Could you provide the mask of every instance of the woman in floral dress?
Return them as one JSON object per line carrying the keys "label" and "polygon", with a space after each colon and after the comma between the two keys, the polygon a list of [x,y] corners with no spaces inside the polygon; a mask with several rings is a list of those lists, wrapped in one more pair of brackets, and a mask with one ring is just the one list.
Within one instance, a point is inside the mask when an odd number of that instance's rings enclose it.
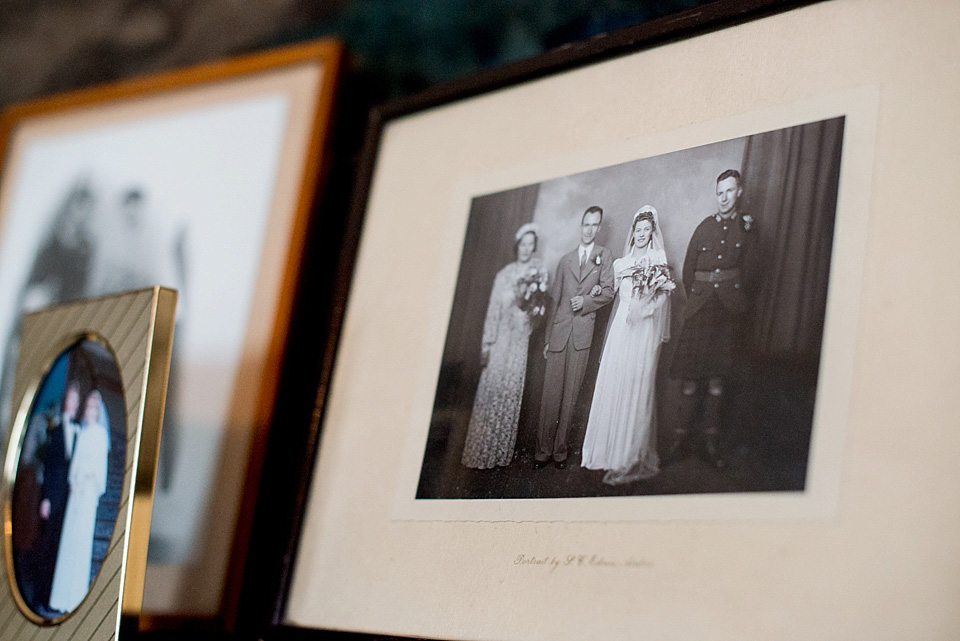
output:
{"label": "woman in floral dress", "polygon": [[513,458],[526,370],[528,343],[534,320],[542,315],[544,310],[542,298],[547,289],[547,273],[541,261],[533,256],[537,248],[538,230],[536,225],[529,223],[520,227],[515,236],[517,258],[499,271],[495,278],[485,319],[481,348],[481,364],[483,368],[475,398],[461,461],[466,467],[484,469],[509,465]]}

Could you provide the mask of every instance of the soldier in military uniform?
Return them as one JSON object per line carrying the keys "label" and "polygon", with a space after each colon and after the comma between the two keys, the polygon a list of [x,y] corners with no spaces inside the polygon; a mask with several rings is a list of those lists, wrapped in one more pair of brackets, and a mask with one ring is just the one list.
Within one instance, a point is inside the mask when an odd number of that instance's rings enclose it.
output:
{"label": "soldier in military uniform", "polygon": [[702,405],[701,430],[703,437],[703,453],[707,461],[719,469],[726,465],[718,449],[721,407],[725,381],[730,378],[743,351],[743,338],[747,315],[752,303],[756,232],[752,218],[738,211],[738,202],[743,192],[739,171],[731,169],[719,174],[716,187],[718,212],[704,219],[696,228],[689,243],[682,270],[682,278],[687,297],[682,328],[671,368],[671,377],[682,380],[682,396],[674,439],[664,458],[666,465],[681,458],[687,453],[689,439]]}

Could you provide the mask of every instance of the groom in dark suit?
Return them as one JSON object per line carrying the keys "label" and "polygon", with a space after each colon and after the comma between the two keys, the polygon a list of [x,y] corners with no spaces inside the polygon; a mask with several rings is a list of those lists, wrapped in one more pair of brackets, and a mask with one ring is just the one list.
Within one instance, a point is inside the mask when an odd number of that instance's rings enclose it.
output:
{"label": "groom in dark suit", "polygon": [[611,252],[594,242],[602,221],[603,212],[599,206],[590,206],[581,218],[579,247],[560,258],[550,289],[550,323],[547,328],[545,349],[546,367],[535,458],[535,467],[542,468],[552,459],[557,468],[566,468],[568,432],[574,408],[582,384],[591,347],[597,310],[612,301],[614,294]]}
{"label": "groom in dark suit", "polygon": [[42,487],[42,498],[39,508],[39,515],[43,522],[39,550],[41,557],[39,577],[36,595],[37,603],[44,606],[48,605],[53,576],[61,537],[61,533],[69,491],[68,474],[73,448],[79,428],[77,417],[80,404],[80,390],[77,382],[68,385],[65,391],[61,413],[53,418],[48,425]]}

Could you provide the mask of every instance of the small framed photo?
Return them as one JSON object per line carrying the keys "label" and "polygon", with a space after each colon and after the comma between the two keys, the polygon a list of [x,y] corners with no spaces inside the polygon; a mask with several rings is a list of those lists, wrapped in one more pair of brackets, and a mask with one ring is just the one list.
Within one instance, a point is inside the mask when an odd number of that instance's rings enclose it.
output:
{"label": "small framed photo", "polygon": [[321,40],[47,98],[9,108],[0,119],[0,432],[5,433],[19,344],[21,314],[50,305],[158,284],[178,290],[177,341],[172,358],[169,403],[160,455],[144,609],[149,614],[230,621],[243,571],[264,443],[271,426],[311,219],[329,159],[327,152],[342,49],[338,41]]}
{"label": "small framed photo", "polygon": [[26,315],[22,321],[21,347],[13,390],[13,411],[0,491],[4,517],[3,551],[7,579],[0,590],[0,629],[5,638],[59,638],[105,640],[136,631],[142,600],[155,475],[175,323],[177,292],[156,288],[73,303]]}
{"label": "small framed photo", "polygon": [[[289,491],[299,497],[292,516],[264,511],[258,549],[273,550],[274,574],[261,576],[250,593],[274,581],[266,639],[308,638],[307,629],[458,639],[644,638],[703,639],[950,637],[960,635],[956,614],[958,518],[956,454],[960,447],[953,397],[958,378],[960,305],[951,285],[960,272],[955,256],[958,155],[957,10],[896,0],[737,1],[720,3],[563,49],[384,107],[372,119],[352,224],[358,252],[343,268],[336,355],[328,355],[313,428],[304,441],[270,451],[278,466],[298,450],[313,456]],[[270,539],[287,517],[287,540]]]}

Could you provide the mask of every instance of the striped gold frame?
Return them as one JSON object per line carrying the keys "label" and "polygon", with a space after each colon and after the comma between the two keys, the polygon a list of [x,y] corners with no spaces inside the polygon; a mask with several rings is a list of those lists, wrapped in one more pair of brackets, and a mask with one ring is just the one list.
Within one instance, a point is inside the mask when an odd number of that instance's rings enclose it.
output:
{"label": "striped gold frame", "polygon": [[[20,639],[36,641],[115,639],[136,631],[141,607],[157,458],[172,345],[177,293],[172,290],[158,287],[72,303],[24,316],[20,355],[16,370],[13,411],[0,488],[4,519],[3,552],[8,580],[0,588],[0,639]],[[55,620],[43,619],[33,612],[21,597],[13,569],[12,534],[12,491],[31,407],[42,380],[60,353],[83,338],[102,342],[114,355],[120,370],[126,406],[127,447],[122,497],[112,539],[102,566],[85,599],[75,611]]]}

